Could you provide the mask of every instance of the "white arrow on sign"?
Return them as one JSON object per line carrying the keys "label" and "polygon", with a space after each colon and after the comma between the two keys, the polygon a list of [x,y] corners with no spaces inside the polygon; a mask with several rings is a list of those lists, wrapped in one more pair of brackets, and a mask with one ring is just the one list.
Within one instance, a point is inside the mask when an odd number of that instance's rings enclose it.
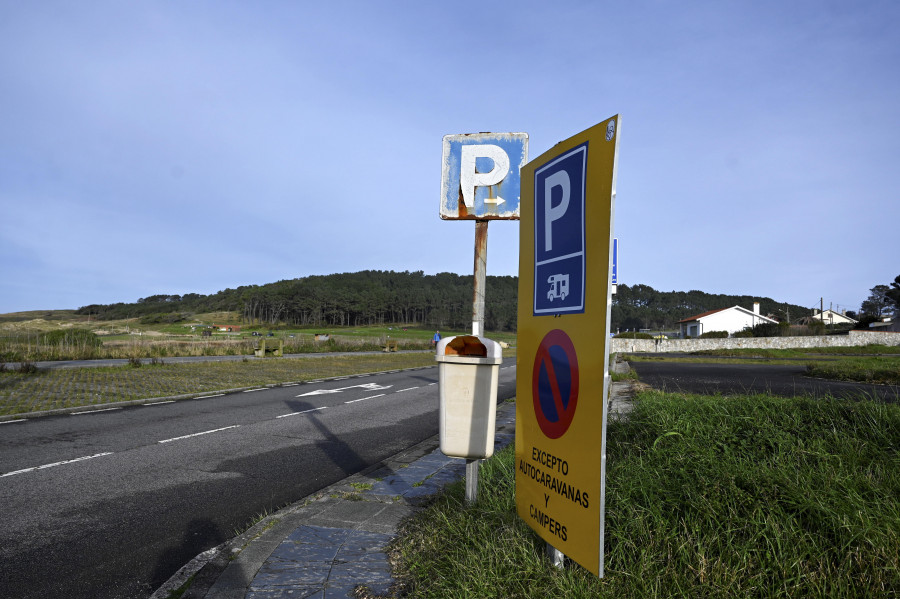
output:
{"label": "white arrow on sign", "polygon": [[349,389],[360,388],[371,390],[380,390],[392,388],[392,385],[386,386],[382,386],[375,383],[367,383],[369,384],[364,384],[335,389],[325,390],[327,389],[313,391],[296,396],[296,397],[300,397],[325,394],[338,393]]}
{"label": "white arrow on sign", "polygon": [[[463,194],[464,204],[469,208],[474,208],[475,192],[475,187],[497,185],[508,175],[510,159],[506,152],[499,146],[491,144],[476,144],[461,146],[460,185]],[[493,168],[485,173],[476,172],[476,161],[478,157],[489,158],[493,161]],[[485,199],[485,203],[500,204],[506,202],[501,197]]]}

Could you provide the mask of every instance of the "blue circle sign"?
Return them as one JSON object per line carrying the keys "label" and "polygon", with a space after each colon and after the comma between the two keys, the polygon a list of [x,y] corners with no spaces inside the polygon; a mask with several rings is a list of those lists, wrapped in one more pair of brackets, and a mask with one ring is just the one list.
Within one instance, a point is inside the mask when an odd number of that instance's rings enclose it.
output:
{"label": "blue circle sign", "polygon": [[534,410],[539,427],[548,438],[555,439],[565,434],[572,422],[577,405],[579,382],[579,375],[577,357],[573,343],[564,331],[556,329],[547,333],[539,345],[534,361],[532,384]]}

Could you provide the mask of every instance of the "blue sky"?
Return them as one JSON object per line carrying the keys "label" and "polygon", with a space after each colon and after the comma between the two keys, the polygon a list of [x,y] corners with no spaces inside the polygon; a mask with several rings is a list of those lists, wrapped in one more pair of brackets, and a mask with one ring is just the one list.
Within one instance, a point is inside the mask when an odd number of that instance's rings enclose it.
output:
{"label": "blue sky", "polygon": [[[531,157],[614,114],[622,114],[615,229],[620,242],[619,281],[670,290],[761,295],[810,307],[820,302],[856,310],[870,288],[900,275],[900,168],[900,4],[893,2],[293,2],[28,2],[0,1],[0,313],[132,301],[154,294],[201,293],[310,275],[371,269],[471,273],[474,223],[440,221],[441,140],[447,134],[487,131],[529,133]],[[489,226],[487,274],[515,275],[518,269],[518,223],[495,222]]]}

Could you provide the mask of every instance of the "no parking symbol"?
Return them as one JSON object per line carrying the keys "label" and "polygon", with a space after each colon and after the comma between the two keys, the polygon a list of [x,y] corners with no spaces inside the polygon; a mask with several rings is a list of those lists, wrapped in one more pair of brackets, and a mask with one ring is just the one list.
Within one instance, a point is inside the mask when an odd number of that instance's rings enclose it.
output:
{"label": "no parking symbol", "polygon": [[550,439],[556,439],[564,435],[573,421],[578,399],[579,377],[577,355],[572,341],[564,331],[556,329],[547,333],[537,348],[533,370],[532,386],[534,410],[537,422],[542,432]]}

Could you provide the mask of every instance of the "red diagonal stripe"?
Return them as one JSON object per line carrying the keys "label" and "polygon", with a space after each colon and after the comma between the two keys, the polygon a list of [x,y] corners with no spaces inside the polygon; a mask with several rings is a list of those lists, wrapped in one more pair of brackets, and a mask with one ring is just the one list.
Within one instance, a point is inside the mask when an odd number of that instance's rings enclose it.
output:
{"label": "red diagonal stripe", "polygon": [[558,382],[553,365],[553,361],[548,347],[543,356],[542,360],[547,371],[548,376],[548,380],[550,384],[554,402],[557,412],[558,421],[562,421],[566,410],[561,399],[561,392],[559,388]]}

